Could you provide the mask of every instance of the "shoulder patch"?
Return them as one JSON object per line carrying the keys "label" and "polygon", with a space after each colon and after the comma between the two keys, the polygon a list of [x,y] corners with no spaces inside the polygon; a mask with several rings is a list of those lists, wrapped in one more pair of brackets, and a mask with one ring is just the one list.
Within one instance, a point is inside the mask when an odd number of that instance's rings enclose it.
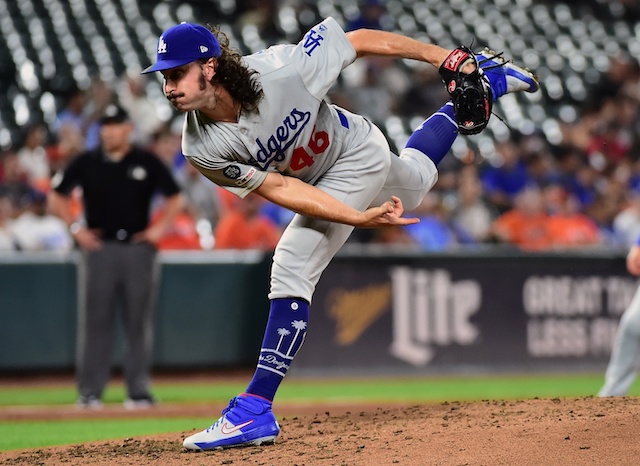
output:
{"label": "shoulder patch", "polygon": [[226,177],[230,179],[237,179],[240,175],[241,171],[239,167],[235,165],[230,165],[225,168],[224,168],[223,172]]}
{"label": "shoulder patch", "polygon": [[245,175],[244,175],[236,180],[235,183],[238,187],[244,185],[249,182],[256,172],[257,170],[254,168],[250,168]]}

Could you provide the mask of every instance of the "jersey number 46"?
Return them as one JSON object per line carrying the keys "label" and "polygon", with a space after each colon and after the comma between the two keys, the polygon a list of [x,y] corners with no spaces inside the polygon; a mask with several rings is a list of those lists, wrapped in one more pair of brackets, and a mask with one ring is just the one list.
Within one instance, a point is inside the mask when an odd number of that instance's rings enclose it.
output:
{"label": "jersey number 46", "polygon": [[297,171],[310,166],[315,162],[314,157],[315,156],[319,155],[327,149],[330,144],[329,137],[326,131],[321,131],[315,132],[315,126],[312,135],[307,145],[307,148],[303,147],[299,147],[294,150],[290,165],[291,170]]}

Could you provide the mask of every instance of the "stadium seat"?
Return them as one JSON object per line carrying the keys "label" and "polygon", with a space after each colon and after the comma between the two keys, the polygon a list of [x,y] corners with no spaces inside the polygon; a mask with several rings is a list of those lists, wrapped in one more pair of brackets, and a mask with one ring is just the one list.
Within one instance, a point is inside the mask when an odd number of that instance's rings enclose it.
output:
{"label": "stadium seat", "polygon": [[[3,64],[0,77],[5,85],[5,94],[0,100],[0,121],[12,140],[16,140],[26,111],[29,119],[41,119],[45,117],[41,102],[43,92],[53,96],[54,108],[60,108],[65,91],[75,86],[87,87],[95,75],[113,81],[130,69],[143,68],[154,59],[157,36],[163,30],[181,21],[217,21],[243,52],[255,51],[270,45],[255,26],[237,27],[238,5],[234,0],[197,0],[153,2],[130,0],[0,0],[0,9],[5,13],[0,18],[0,58]],[[508,122],[529,127],[542,124],[548,118],[557,120],[566,106],[577,106],[587,98],[589,89],[608,68],[608,57],[621,52],[640,57],[640,25],[623,20],[619,9],[595,0],[578,3],[524,0],[452,0],[446,4],[438,0],[389,0],[385,3],[392,30],[450,47],[465,44],[480,48],[488,46],[537,71],[543,88],[536,96],[518,95],[496,106]],[[344,26],[359,13],[357,0],[327,0],[320,2],[303,1],[296,5],[283,5],[277,19],[282,41],[296,41],[308,27],[327,16],[332,16]],[[394,144],[399,144],[408,137],[413,125],[397,116],[382,125]],[[158,81],[150,91],[153,99],[163,99],[160,87],[161,78],[156,77]],[[490,126],[486,133],[487,137],[495,137],[502,130]],[[479,141],[472,139],[464,145],[480,145]],[[408,74],[411,67],[403,67]]]}

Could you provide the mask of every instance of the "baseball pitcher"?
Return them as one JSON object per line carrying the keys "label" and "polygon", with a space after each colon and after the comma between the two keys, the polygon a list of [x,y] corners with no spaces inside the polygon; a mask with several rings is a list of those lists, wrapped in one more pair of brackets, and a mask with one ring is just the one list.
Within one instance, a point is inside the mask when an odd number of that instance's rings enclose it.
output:
{"label": "baseball pitcher", "polygon": [[[482,130],[490,118],[492,102],[504,94],[518,91],[535,92],[539,86],[534,74],[486,50],[476,56],[464,46],[453,51],[385,31],[361,29],[345,33],[334,19],[328,18],[309,30],[298,44],[278,45],[245,57],[230,48],[228,39],[219,30],[185,22],[167,29],[158,39],[157,62],[143,72],[162,72],[166,96],[177,109],[185,113],[182,147],[186,159],[216,184],[243,198],[251,192],[297,213],[284,232],[275,251],[270,280],[270,311],[256,370],[245,392],[233,398],[218,421],[207,429],[184,440],[186,449],[202,450],[274,442],[281,429],[272,410],[273,399],[308,330],[309,307],[320,276],[355,227],[374,228],[415,223],[418,219],[402,217],[404,210],[415,208],[438,179],[437,165],[448,152],[458,133],[473,134]],[[398,157],[392,153],[382,131],[365,118],[328,103],[324,98],[343,70],[358,58],[369,55],[421,60],[438,68],[452,98],[417,128]]]}

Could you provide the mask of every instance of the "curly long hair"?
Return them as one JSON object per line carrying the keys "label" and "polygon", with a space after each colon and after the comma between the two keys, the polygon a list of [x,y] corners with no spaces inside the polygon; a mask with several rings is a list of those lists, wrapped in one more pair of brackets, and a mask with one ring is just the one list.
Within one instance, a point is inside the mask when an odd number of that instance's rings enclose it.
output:
{"label": "curly long hair", "polygon": [[216,74],[211,80],[212,84],[219,84],[227,90],[233,99],[240,103],[243,111],[251,112],[258,111],[258,106],[264,94],[262,87],[258,79],[259,73],[256,71],[247,67],[243,61],[242,56],[237,50],[231,48],[229,44],[229,38],[217,25],[207,24],[207,28],[215,35],[219,42],[222,54],[217,58],[218,66]]}

